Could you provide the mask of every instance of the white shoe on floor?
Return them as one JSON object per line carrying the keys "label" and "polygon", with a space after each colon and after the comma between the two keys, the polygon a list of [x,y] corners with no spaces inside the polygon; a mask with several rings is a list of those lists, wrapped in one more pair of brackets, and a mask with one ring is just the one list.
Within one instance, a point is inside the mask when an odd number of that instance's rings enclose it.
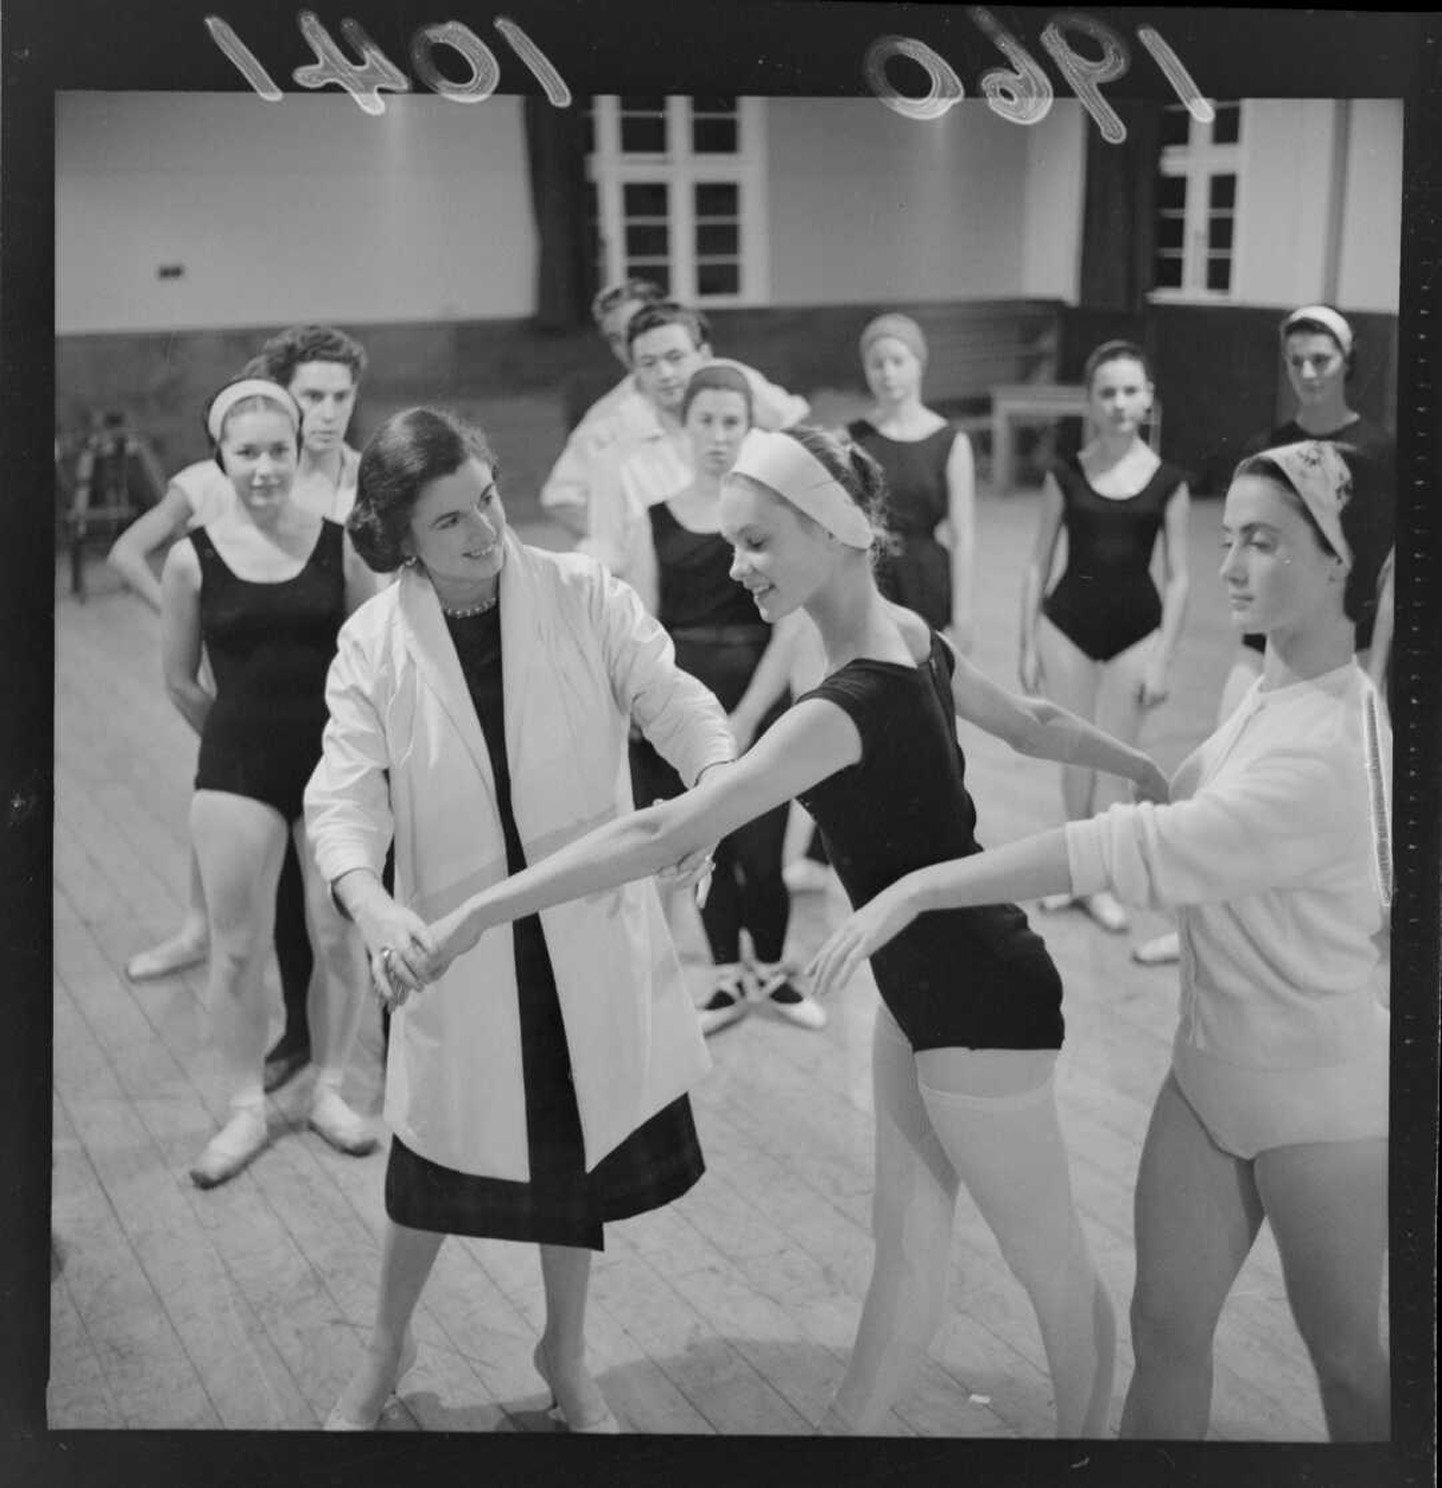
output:
{"label": "white shoe on floor", "polygon": [[1110,933],[1119,934],[1126,931],[1130,924],[1129,918],[1121,905],[1109,891],[1102,890],[1083,896],[1079,902],[1084,910],[1097,924]]}
{"label": "white shoe on floor", "polygon": [[1071,907],[1076,901],[1073,895],[1069,893],[1058,893],[1045,896],[1038,901],[1038,906],[1041,911],[1049,913],[1056,913]]}
{"label": "white shoe on floor", "polygon": [[766,1001],[778,1015],[799,1026],[812,1030],[820,1030],[826,1026],[828,1019],[827,1011],[813,996],[798,989],[793,982],[794,972],[782,962],[773,965],[759,964],[754,968],[755,990],[752,995],[756,1002]]}
{"label": "white shoe on floor", "polygon": [[714,989],[709,999],[697,1012],[703,1034],[707,1036],[743,1018],[749,1010],[748,996],[750,992],[749,977],[745,967],[735,963],[719,965],[714,968]]}
{"label": "white shoe on floor", "polygon": [[1156,965],[1173,964],[1180,961],[1180,945],[1178,932],[1170,931],[1138,944],[1133,947],[1131,954],[1134,961],[1144,965]]}
{"label": "white shoe on floor", "polygon": [[[388,1388],[371,1390],[367,1401],[359,1406],[347,1405],[347,1398],[357,1383],[354,1378],[328,1416],[322,1428],[328,1432],[361,1432],[375,1430],[389,1400],[395,1396],[404,1378],[418,1360],[418,1345],[412,1332],[408,1329]],[[370,1348],[359,1372],[377,1367],[377,1362]],[[364,1383],[376,1385],[374,1379]],[[378,1395],[380,1404],[373,1404]]]}
{"label": "white shoe on floor", "polygon": [[317,1083],[307,1124],[338,1150],[348,1155],[359,1156],[372,1152],[378,1143],[378,1136],[372,1123],[353,1110],[332,1086]]}
{"label": "white shoe on floor", "polygon": [[189,1171],[192,1181],[202,1189],[213,1188],[227,1181],[245,1168],[268,1144],[268,1129],[264,1106],[245,1106],[234,1111],[226,1125],[213,1137]]}

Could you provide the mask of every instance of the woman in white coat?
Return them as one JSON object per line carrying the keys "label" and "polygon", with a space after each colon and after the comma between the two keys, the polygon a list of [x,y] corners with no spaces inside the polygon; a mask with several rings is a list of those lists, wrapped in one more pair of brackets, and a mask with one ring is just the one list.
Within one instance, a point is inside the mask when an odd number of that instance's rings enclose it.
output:
{"label": "woman in white coat", "polygon": [[[431,943],[426,923],[602,822],[632,810],[626,744],[632,719],[689,784],[735,755],[724,713],[707,689],[676,667],[672,644],[632,591],[587,557],[531,549],[508,531],[485,436],[444,414],[420,407],[393,416],[363,452],[350,534],[371,568],[402,574],[344,628],[329,683],[324,755],[306,793],[307,824],[323,874],[364,937],[374,977],[410,984]],[[384,1114],[394,1134],[386,1180],[387,1225],[376,1323],[364,1360],[328,1421],[328,1429],[370,1429],[414,1356],[409,1319],[447,1233],[538,1242],[547,1315],[534,1363],[554,1394],[555,1416],[575,1432],[619,1429],[584,1362],[584,1315],[592,1249],[603,1248],[603,1223],[659,1207],[687,1191],[704,1169],[686,1093],[710,1064],[653,883],[644,882],[518,922],[514,937],[491,937],[453,964],[434,994],[407,1007],[392,1022]],[[394,839],[396,897],[384,892],[380,869]]]}

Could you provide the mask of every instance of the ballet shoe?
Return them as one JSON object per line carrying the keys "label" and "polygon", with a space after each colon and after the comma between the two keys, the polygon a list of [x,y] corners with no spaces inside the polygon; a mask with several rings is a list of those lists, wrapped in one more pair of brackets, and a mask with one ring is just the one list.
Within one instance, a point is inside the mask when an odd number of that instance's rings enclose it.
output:
{"label": "ballet shoe", "polygon": [[310,1062],[311,1054],[309,1043],[300,1041],[288,1042],[286,1036],[282,1037],[265,1056],[263,1075],[263,1089],[266,1094],[270,1094],[286,1085]]}
{"label": "ballet shoe", "polygon": [[827,893],[833,881],[833,870],[828,866],[809,858],[804,857],[796,860],[786,866],[783,871],[783,880],[788,890],[793,893]]}
{"label": "ballet shoe", "polygon": [[766,1001],[778,1015],[799,1026],[814,1031],[825,1027],[828,1020],[827,1012],[820,1002],[794,985],[791,974],[783,963],[771,965],[758,965],[755,969],[755,990],[751,995],[755,1001]]}
{"label": "ballet shoe", "polygon": [[205,962],[208,955],[208,943],[203,933],[198,939],[180,932],[155,946],[137,953],[128,959],[124,967],[126,978],[136,982],[154,979],[182,971]]}
{"label": "ballet shoe", "polygon": [[601,1396],[601,1413],[579,1424],[572,1423],[558,1400],[549,1370],[549,1362],[543,1341],[538,1341],[533,1356],[533,1360],[536,1370],[551,1391],[552,1402],[547,1414],[551,1420],[563,1426],[573,1434],[619,1434],[620,1426],[610,1408]]}
{"label": "ballet shoe", "polygon": [[741,1019],[748,1012],[749,975],[743,966],[734,963],[715,966],[714,971],[714,989],[710,998],[697,1012],[703,1035],[709,1035]]}
{"label": "ballet shoe", "polygon": [[263,1106],[236,1111],[224,1127],[212,1139],[189,1171],[192,1181],[201,1189],[210,1189],[224,1183],[244,1169],[268,1144],[268,1129]]}
{"label": "ballet shoe", "polygon": [[1160,935],[1133,947],[1131,954],[1134,961],[1140,964],[1151,966],[1177,963],[1180,959],[1179,935],[1173,931]]}
{"label": "ballet shoe", "polygon": [[1110,933],[1117,934],[1125,932],[1129,927],[1129,918],[1112,894],[1104,890],[1081,897],[1081,907],[1095,923]]}
{"label": "ballet shoe", "polygon": [[332,1086],[317,1084],[308,1120],[310,1128],[320,1134],[331,1146],[348,1155],[363,1156],[377,1147],[378,1137],[373,1124],[353,1110]]}
{"label": "ballet shoe", "polygon": [[[403,1380],[418,1361],[418,1345],[412,1332],[408,1329],[404,1339],[392,1382],[373,1411],[363,1416],[348,1414],[345,1408],[344,1394],[329,1414],[323,1426],[326,1432],[359,1432],[375,1430],[387,1404],[396,1395]],[[372,1350],[368,1347],[365,1368],[373,1356]]]}
{"label": "ballet shoe", "polygon": [[1039,901],[1039,907],[1043,912],[1054,913],[1070,908],[1075,902],[1074,896],[1068,893],[1058,893],[1045,896]]}

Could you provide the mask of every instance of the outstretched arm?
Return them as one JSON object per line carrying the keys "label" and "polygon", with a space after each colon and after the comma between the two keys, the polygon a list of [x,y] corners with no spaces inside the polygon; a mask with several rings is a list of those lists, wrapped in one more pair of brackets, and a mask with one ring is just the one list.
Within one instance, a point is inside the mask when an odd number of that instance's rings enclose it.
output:
{"label": "outstretched arm", "polygon": [[902,931],[921,914],[931,910],[1033,898],[1073,891],[1065,829],[1054,829],[1000,847],[917,870],[894,883],[848,917],[828,939],[807,968],[818,997],[846,984],[862,963]]}
{"label": "outstretched arm", "polygon": [[435,980],[455,957],[474,946],[486,929],[649,876],[726,835],[860,758],[860,738],[849,716],[832,703],[816,698],[788,712],[743,759],[723,770],[710,771],[703,783],[674,799],[616,819],[574,841],[536,865],[476,895],[433,926],[439,952],[423,970],[426,980]]}
{"label": "outstretched arm", "polygon": [[958,655],[952,680],[953,699],[957,715],[1000,738],[1021,754],[1110,773],[1132,781],[1141,799],[1164,802],[1168,799],[1167,779],[1150,757],[1046,699],[1038,697],[1019,697],[1006,691],[965,658]]}

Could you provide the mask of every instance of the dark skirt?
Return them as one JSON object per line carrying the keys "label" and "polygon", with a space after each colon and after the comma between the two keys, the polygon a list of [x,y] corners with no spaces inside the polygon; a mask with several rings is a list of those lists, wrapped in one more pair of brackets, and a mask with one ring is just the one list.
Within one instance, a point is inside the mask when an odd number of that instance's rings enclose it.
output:
{"label": "dark skirt", "polygon": [[392,1139],[385,1184],[386,1214],[407,1229],[604,1250],[603,1224],[661,1207],[684,1194],[705,1171],[688,1097],[682,1096],[652,1116],[586,1174],[580,1121],[559,1001],[539,919],[532,916],[513,925],[520,1011],[530,1182],[456,1172],[411,1151],[398,1137]]}

